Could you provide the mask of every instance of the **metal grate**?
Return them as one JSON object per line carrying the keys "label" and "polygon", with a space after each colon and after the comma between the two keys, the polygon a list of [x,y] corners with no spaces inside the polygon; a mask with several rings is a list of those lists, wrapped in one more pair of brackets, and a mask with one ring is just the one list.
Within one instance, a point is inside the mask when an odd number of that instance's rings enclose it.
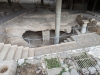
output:
{"label": "metal grate", "polygon": [[74,57],[74,60],[78,67],[79,68],[81,69],[84,68],[94,67],[96,64],[95,60],[90,57],[92,56],[89,56],[86,52],[82,52],[84,53],[78,54],[78,55]]}

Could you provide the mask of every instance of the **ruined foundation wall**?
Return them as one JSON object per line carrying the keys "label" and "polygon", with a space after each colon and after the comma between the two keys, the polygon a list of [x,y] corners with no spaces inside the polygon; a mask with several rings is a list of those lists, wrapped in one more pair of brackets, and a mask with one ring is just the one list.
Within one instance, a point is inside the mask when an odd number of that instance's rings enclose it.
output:
{"label": "ruined foundation wall", "polygon": [[92,16],[91,18],[90,15],[88,15],[89,17],[85,16],[87,15],[79,15],[76,17],[76,20],[81,27],[83,23],[82,20],[85,20],[89,21],[88,26],[88,30],[91,32],[98,32],[96,33],[100,34],[100,22],[97,18],[97,21],[94,17],[96,16]]}

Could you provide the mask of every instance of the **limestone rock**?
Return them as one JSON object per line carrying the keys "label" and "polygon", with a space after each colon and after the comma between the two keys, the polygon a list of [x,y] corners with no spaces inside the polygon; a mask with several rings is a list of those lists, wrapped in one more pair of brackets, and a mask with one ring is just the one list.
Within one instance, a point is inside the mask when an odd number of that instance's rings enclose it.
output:
{"label": "limestone rock", "polygon": [[70,73],[69,72],[65,72],[61,75],[70,75]]}
{"label": "limestone rock", "polygon": [[62,68],[52,68],[54,69],[49,69],[47,70],[48,74],[49,75],[55,75],[59,74],[62,70]]}
{"label": "limestone rock", "polygon": [[85,75],[89,75],[89,71],[87,69],[83,68],[81,71],[82,74]]}
{"label": "limestone rock", "polygon": [[90,73],[91,74],[96,75],[96,71],[95,67],[89,67],[88,69]]}
{"label": "limestone rock", "polygon": [[71,71],[71,75],[79,75],[79,74],[76,69],[72,69]]}
{"label": "limestone rock", "polygon": [[97,64],[95,67],[97,70],[100,75],[100,68]]}

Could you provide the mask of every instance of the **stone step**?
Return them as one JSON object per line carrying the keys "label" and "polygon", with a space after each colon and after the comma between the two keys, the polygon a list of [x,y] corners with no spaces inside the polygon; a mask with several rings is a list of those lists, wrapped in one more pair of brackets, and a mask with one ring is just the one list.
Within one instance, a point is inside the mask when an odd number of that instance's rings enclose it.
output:
{"label": "stone step", "polygon": [[32,49],[29,49],[29,56],[27,57],[34,57],[34,48],[30,48]]}
{"label": "stone step", "polygon": [[29,53],[28,54],[29,50],[29,47],[25,47],[24,49],[23,47],[22,57],[20,58],[24,59],[22,58],[27,58]]}
{"label": "stone step", "polygon": [[4,43],[0,43],[0,51],[1,51],[4,45]]}
{"label": "stone step", "polygon": [[21,47],[18,47],[15,54],[14,59],[15,60],[21,59],[22,55],[23,46],[19,46]]}
{"label": "stone step", "polygon": [[72,39],[71,38],[67,38],[68,43],[69,42],[72,42]]}
{"label": "stone step", "polygon": [[5,59],[8,53],[11,46],[10,44],[6,44],[6,46],[5,44],[0,53],[0,59],[1,61]]}
{"label": "stone step", "polygon": [[66,43],[69,41],[65,40],[63,41]]}
{"label": "stone step", "polygon": [[77,34],[77,35],[81,35],[81,32],[79,30],[75,29],[74,29]]}
{"label": "stone step", "polygon": [[13,60],[14,56],[18,46],[16,45],[15,45],[11,46],[11,47],[5,60]]}

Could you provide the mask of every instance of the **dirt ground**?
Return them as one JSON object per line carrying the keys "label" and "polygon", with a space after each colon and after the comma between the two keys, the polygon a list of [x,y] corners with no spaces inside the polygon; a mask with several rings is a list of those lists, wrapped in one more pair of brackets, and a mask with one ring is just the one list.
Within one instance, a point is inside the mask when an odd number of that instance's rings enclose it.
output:
{"label": "dirt ground", "polygon": [[37,65],[27,64],[25,64],[17,68],[17,70],[16,75],[46,75],[42,73],[42,69],[41,71]]}

